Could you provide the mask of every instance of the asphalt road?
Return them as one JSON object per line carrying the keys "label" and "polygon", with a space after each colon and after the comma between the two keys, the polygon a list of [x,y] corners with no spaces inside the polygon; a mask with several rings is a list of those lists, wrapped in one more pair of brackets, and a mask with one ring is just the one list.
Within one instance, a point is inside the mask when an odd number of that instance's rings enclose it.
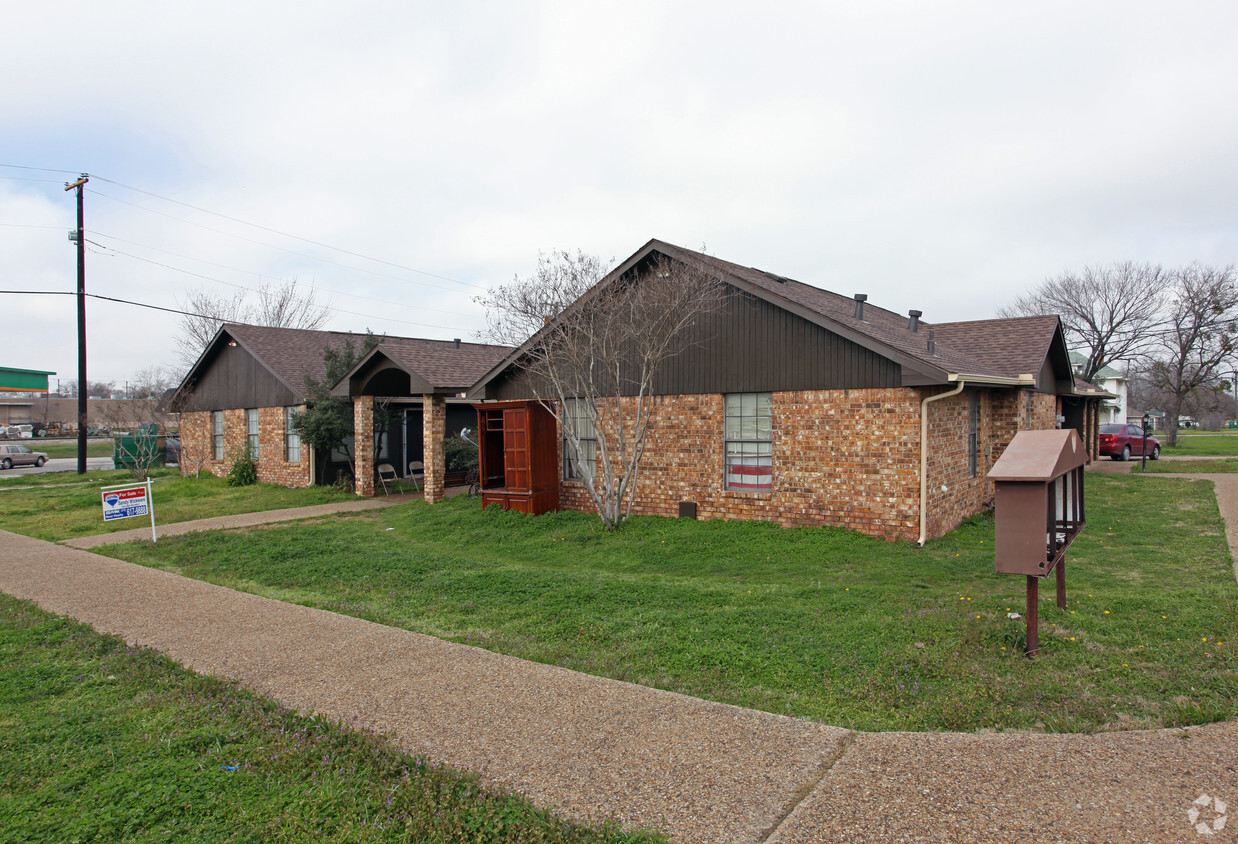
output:
{"label": "asphalt road", "polygon": [[[77,457],[71,458],[53,458],[48,460],[43,467],[25,466],[0,471],[0,480],[11,477],[24,475],[43,474],[59,472],[75,472],[77,467]],[[114,468],[112,458],[108,457],[87,457],[87,470]]]}

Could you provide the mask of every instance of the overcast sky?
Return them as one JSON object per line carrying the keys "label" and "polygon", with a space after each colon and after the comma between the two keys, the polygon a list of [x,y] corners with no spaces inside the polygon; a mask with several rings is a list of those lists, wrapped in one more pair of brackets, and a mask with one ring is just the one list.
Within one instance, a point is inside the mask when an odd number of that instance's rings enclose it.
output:
{"label": "overcast sky", "polygon": [[[75,290],[74,201],[62,186],[86,171],[87,291],[176,309],[195,287],[219,293],[295,277],[333,308],[328,328],[438,338],[473,338],[485,319],[472,297],[535,267],[539,250],[577,249],[622,261],[652,236],[791,277],[904,313],[916,307],[931,321],[984,318],[1051,274],[1113,260],[1227,264],[1238,258],[1238,3],[817,2],[813,3],[349,2],[167,4],[120,2],[8,3],[0,52],[0,290]],[[90,379],[123,382],[153,364],[175,365],[176,315],[91,299],[88,306]],[[0,365],[76,374],[75,306],[72,296],[0,295]]]}

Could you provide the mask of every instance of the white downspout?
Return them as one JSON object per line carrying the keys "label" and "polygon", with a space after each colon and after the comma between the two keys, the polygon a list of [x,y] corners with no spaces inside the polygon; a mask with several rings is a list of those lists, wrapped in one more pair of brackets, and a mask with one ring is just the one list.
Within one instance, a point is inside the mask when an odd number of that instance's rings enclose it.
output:
{"label": "white downspout", "polygon": [[919,532],[918,545],[922,547],[926,543],[927,523],[927,447],[928,425],[928,405],[932,402],[958,395],[965,388],[966,382],[960,378],[955,389],[927,397],[921,401],[920,420],[921,425],[920,438],[920,455],[919,478],[920,493],[919,502],[919,520],[920,528]]}

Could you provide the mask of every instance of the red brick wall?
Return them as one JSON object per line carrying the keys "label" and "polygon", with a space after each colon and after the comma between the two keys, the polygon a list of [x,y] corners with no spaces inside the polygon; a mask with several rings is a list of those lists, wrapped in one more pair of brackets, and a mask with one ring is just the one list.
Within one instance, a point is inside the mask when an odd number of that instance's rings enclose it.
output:
{"label": "red brick wall", "polygon": [[[920,401],[941,389],[892,388],[821,391],[774,392],[773,396],[773,488],[771,492],[729,491],[724,488],[723,395],[660,396],[651,424],[633,513],[677,516],[679,501],[696,502],[699,518],[760,519],[787,525],[837,525],[882,538],[915,540],[919,533]],[[943,535],[965,518],[991,505],[994,489],[985,476],[1016,431],[1026,428],[1028,417],[1025,391],[978,389],[979,421],[976,474],[969,472],[969,391],[929,405],[928,457],[928,538]],[[560,497],[562,508],[592,511],[595,505],[581,482],[562,481]],[[1055,396],[1033,393],[1032,425],[1054,427],[1056,407]]]}
{"label": "red brick wall", "polygon": [[[699,518],[760,519],[787,525],[839,525],[884,538],[915,538],[917,528],[918,392],[909,388],[782,392],[773,394],[773,488],[771,492],[728,491],[724,487],[723,395],[717,394],[660,397],[649,429],[633,513],[677,516],[679,501],[696,502]],[[564,480],[561,489],[561,507],[591,511],[593,504],[582,484]]]}
{"label": "red brick wall", "polygon": [[[180,467],[182,474],[193,474],[197,469],[199,459],[203,470],[221,477],[228,475],[236,458],[243,453],[246,441],[246,411],[242,409],[223,410],[224,432],[224,460],[213,460],[211,412],[189,412],[182,414],[180,425],[182,448],[182,461]],[[290,487],[305,487],[311,485],[310,468],[310,447],[302,442],[299,463],[286,462],[285,433],[285,410],[283,406],[259,408],[259,458],[256,464],[258,481]]]}

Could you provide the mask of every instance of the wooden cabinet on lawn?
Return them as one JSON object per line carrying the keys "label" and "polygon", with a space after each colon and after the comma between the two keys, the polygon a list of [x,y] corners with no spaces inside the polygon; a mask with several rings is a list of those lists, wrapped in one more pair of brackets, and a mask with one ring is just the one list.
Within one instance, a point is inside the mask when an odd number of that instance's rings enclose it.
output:
{"label": "wooden cabinet on lawn", "polygon": [[504,508],[535,515],[559,509],[558,437],[555,417],[538,401],[506,401],[477,405],[482,508],[496,503]]}

